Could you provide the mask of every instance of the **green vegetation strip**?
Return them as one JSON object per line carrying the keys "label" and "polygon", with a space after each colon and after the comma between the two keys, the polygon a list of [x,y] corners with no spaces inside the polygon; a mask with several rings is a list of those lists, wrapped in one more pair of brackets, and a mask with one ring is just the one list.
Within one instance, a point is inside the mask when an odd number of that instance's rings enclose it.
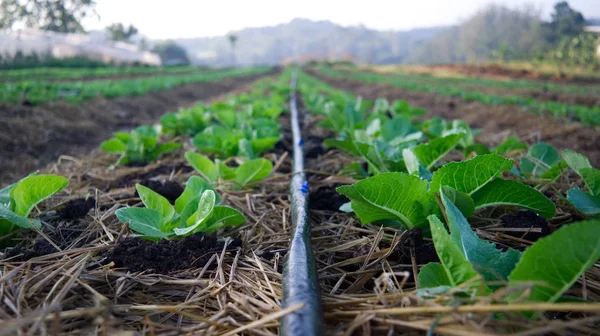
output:
{"label": "green vegetation strip", "polygon": [[0,70],[0,78],[4,81],[18,81],[31,80],[38,81],[42,79],[51,80],[79,79],[89,77],[123,76],[128,75],[153,74],[165,74],[182,73],[186,72],[190,73],[209,72],[212,70],[195,66],[175,66],[173,67],[109,67],[87,68],[38,68],[7,70]]}
{"label": "green vegetation strip", "polygon": [[393,76],[365,71],[351,71],[345,72],[336,70],[326,66],[320,66],[316,69],[321,73],[328,76],[336,78],[349,78],[358,80],[368,83],[383,83],[411,91],[431,93],[435,93],[443,96],[460,98],[466,101],[475,101],[490,105],[519,105],[524,107],[529,111],[539,114],[546,112],[555,117],[559,117],[571,120],[580,121],[585,124],[592,125],[600,125],[600,108],[575,105],[564,104],[551,101],[539,101],[534,98],[517,96],[503,96],[487,94],[482,93],[475,90],[470,90],[449,86],[437,85],[412,82],[402,77]]}
{"label": "green vegetation strip", "polygon": [[250,68],[229,69],[211,73],[207,73],[148,77],[115,81],[111,80],[102,80],[85,82],[59,83],[40,83],[32,82],[0,83],[0,102],[18,103],[25,99],[35,105],[58,100],[63,100],[73,103],[79,103],[100,96],[107,98],[114,98],[124,96],[142,95],[149,92],[170,89],[183,84],[218,80],[228,77],[238,77],[264,73],[268,71],[270,67],[254,67]]}
{"label": "green vegetation strip", "polygon": [[[438,118],[419,122],[424,111],[399,100],[391,103],[383,98],[373,102],[352,98],[309,76],[302,75],[300,91],[308,109],[323,116],[320,125],[336,133],[338,137],[324,141],[328,147],[335,147],[356,157],[367,166],[356,162],[339,172],[358,181],[354,184],[337,187],[337,191],[351,200],[339,210],[354,213],[365,226],[372,223],[402,230],[419,229],[431,236],[440,262],[431,262],[420,268],[417,295],[422,298],[439,300],[446,295],[460,295],[466,298],[494,296],[495,303],[531,302],[551,303],[566,299],[562,296],[580,277],[600,259],[600,223],[597,216],[600,211],[600,171],[592,167],[586,157],[572,151],[560,152],[548,144],[539,143],[529,147],[515,138],[510,138],[496,148],[489,148],[475,141],[474,132],[465,122],[458,120],[447,122]],[[482,208],[524,208],[550,220],[556,216],[556,204],[541,192],[547,184],[552,184],[567,172],[567,166],[581,176],[587,191],[574,187],[567,192],[567,197],[557,194],[553,198],[567,202],[592,220],[565,224],[549,235],[538,240],[522,252],[514,248],[499,249],[494,243],[479,237],[466,219]],[[462,153],[464,160],[441,163],[449,152]],[[503,156],[520,157],[519,162]],[[525,316],[533,317],[532,312],[522,311]]]}

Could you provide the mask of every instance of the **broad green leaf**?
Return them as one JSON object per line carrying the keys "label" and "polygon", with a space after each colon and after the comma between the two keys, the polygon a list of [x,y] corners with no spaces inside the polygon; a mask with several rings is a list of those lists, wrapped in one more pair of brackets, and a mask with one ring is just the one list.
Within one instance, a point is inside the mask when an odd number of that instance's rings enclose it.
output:
{"label": "broad green leaf", "polygon": [[592,168],[580,168],[580,174],[591,194],[596,196],[600,196],[600,170]]}
{"label": "broad green leaf", "polygon": [[392,219],[400,221],[409,228],[426,225],[426,217],[430,212],[431,205],[427,190],[427,182],[413,176],[403,173],[382,173],[358,182],[352,185],[338,187],[336,190],[351,200],[351,207],[363,224],[366,224],[385,219]]}
{"label": "broad green leaf", "polygon": [[[177,213],[182,214],[182,212],[187,205],[195,199],[201,196],[205,190],[211,190],[215,191],[211,184],[199,176],[193,176],[188,179],[184,192],[179,196],[175,202],[175,208]],[[219,195],[215,192],[216,200],[217,205],[220,203],[220,199]]]}
{"label": "broad green leaf", "polygon": [[470,217],[474,213],[475,209],[475,204],[473,200],[470,196],[465,193],[459,191],[449,186],[442,186],[442,191],[445,196],[458,208],[465,217]]}
{"label": "broad green leaf", "polygon": [[510,169],[513,165],[513,161],[494,154],[476,156],[466,161],[448,163],[443,166],[434,173],[430,189],[437,191],[441,185],[447,185],[461,192],[471,195],[505,171]]}
{"label": "broad green leaf", "polygon": [[265,178],[270,174],[273,167],[272,163],[268,160],[263,158],[256,159],[247,161],[238,167],[235,171],[236,176],[235,181],[242,186],[246,186],[248,184],[252,182],[259,181]]}
{"label": "broad green leaf", "polygon": [[575,187],[567,191],[567,197],[568,201],[572,203],[578,210],[587,215],[593,215],[600,214],[600,197],[592,195],[589,193],[585,192],[578,188]]}
{"label": "broad green leaf", "polygon": [[[13,224],[26,229],[33,229],[34,226],[40,229],[41,224],[38,220],[25,218],[27,217],[20,216],[11,211],[6,205],[0,203],[0,219],[2,218],[7,220]],[[2,225],[2,220],[0,220],[0,225]],[[8,233],[10,232],[5,232]]]}
{"label": "broad green leaf", "polygon": [[571,150],[564,150],[562,153],[563,158],[567,163],[569,167],[579,174],[581,169],[588,168],[593,168],[588,158],[583,155]]}
{"label": "broad green leaf", "polygon": [[534,189],[526,185],[516,181],[510,180],[495,179],[487,184],[472,195],[476,208],[479,209],[484,207],[504,205],[515,206],[528,209],[546,218],[552,218],[556,213],[556,207],[552,201],[548,199],[545,195]]}
{"label": "broad green leaf", "polygon": [[524,252],[520,261],[509,276],[509,286],[522,286],[525,282],[534,285],[528,301],[539,302],[554,302],[560,298],[564,292],[570,288],[584,272],[600,259],[600,221],[591,220],[564,225],[552,234],[539,240]]}
{"label": "broad green leaf", "polygon": [[563,160],[561,160],[555,164],[539,175],[540,180],[550,181],[554,181],[560,177],[567,166],[566,162]]}
{"label": "broad green leaf", "polygon": [[218,159],[214,161],[218,170],[218,175],[224,180],[230,180],[235,179],[235,172],[232,168],[228,167],[225,163]]}
{"label": "broad green leaf", "polygon": [[11,200],[10,195],[10,191],[14,186],[18,184],[18,182],[16,182],[0,190],[0,204],[5,204],[5,205],[9,204]]}
{"label": "broad green leaf", "polygon": [[540,142],[529,148],[527,156],[522,158],[520,162],[520,169],[523,174],[537,177],[556,164],[560,161],[560,156],[558,150],[552,146],[546,143]]}
{"label": "broad green leaf", "polygon": [[455,147],[460,140],[464,135],[464,133],[460,133],[458,134],[453,134],[446,136],[442,138],[435,139],[426,144],[421,144],[414,148],[413,151],[421,164],[428,169],[431,169],[436,163]]}
{"label": "broad green leaf", "polygon": [[214,191],[210,190],[203,191],[203,193],[198,202],[197,210],[186,220],[187,227],[183,228],[175,228],[173,232],[177,235],[186,235],[192,232],[206,221],[210,217],[215,206],[216,197]]}
{"label": "broad green leaf", "polygon": [[383,138],[387,141],[391,141],[399,137],[405,137],[410,133],[414,132],[414,127],[412,123],[408,119],[402,118],[393,118],[395,119],[387,120],[383,125],[381,134]]}
{"label": "broad green leaf", "polygon": [[433,288],[443,286],[453,286],[449,278],[443,265],[439,263],[435,262],[431,262],[421,267],[418,277],[419,288]]}
{"label": "broad green leaf", "polygon": [[208,181],[217,181],[219,174],[218,170],[215,164],[207,157],[203,155],[193,152],[189,151],[185,153],[185,157],[188,163]]}
{"label": "broad green leaf", "polygon": [[112,138],[110,139],[105,141],[101,143],[100,147],[104,152],[117,154],[121,154],[126,152],[127,151],[127,147],[124,142],[117,138]]}
{"label": "broad green leaf", "polygon": [[238,151],[237,155],[245,158],[252,159],[256,157],[256,154],[251,144],[247,139],[243,138],[238,141]]}
{"label": "broad green leaf", "polygon": [[449,199],[444,193],[440,194],[445,212],[451,232],[451,239],[456,245],[467,261],[469,261],[475,270],[487,281],[492,281],[505,280],[510,273],[514,268],[520,257],[520,252],[510,248],[505,252],[497,248],[495,244],[479,238],[473,230],[470,225],[460,211]]}
{"label": "broad green leaf", "polygon": [[264,138],[254,139],[250,140],[250,144],[253,150],[253,151],[256,155],[260,155],[262,153],[270,150],[279,142],[280,138],[278,137],[268,137]]}
{"label": "broad green leaf", "polygon": [[230,207],[224,206],[215,206],[213,210],[212,214],[208,220],[199,227],[196,231],[199,231],[209,233],[216,231],[221,228],[225,226],[235,226],[240,225],[245,222],[246,218],[238,211]]}
{"label": "broad green leaf", "polygon": [[517,152],[526,151],[528,147],[525,143],[521,142],[517,137],[513,136],[512,136],[508,138],[494,149],[494,153],[497,154],[501,155],[512,152]]}
{"label": "broad green leaf", "polygon": [[175,214],[175,210],[166,198],[150,189],[140,184],[136,184],[136,189],[140,198],[146,207],[146,208],[155,210],[159,212],[161,225],[166,225],[171,222]]}
{"label": "broad green leaf", "polygon": [[62,190],[68,185],[68,180],[64,177],[53,175],[32,175],[34,176],[29,176],[20,181],[17,185],[10,190],[11,204],[11,211],[20,216],[27,217],[31,211],[37,204]]}
{"label": "broad green leaf", "polygon": [[[451,286],[456,287],[479,276],[473,267],[466,258],[463,253],[456,244],[452,241],[450,236],[446,230],[443,223],[434,214],[428,217],[435,248],[439,258],[443,266]],[[475,280],[474,285],[480,282],[479,280]]]}
{"label": "broad green leaf", "polygon": [[127,223],[131,229],[141,234],[154,238],[168,238],[172,233],[161,231],[162,224],[161,221],[161,215],[159,211],[147,208],[141,208],[129,207],[127,208],[120,208],[115,213],[118,219],[123,223]]}

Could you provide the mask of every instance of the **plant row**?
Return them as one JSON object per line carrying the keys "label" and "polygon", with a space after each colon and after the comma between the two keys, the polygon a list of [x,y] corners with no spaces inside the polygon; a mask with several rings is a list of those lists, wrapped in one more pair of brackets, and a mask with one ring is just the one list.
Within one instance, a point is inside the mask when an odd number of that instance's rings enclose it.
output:
{"label": "plant row", "polygon": [[0,102],[19,103],[25,99],[35,105],[53,101],[62,100],[72,103],[79,103],[97,97],[114,98],[118,97],[140,95],[154,91],[170,89],[183,84],[218,80],[223,78],[245,76],[267,72],[271,68],[265,67],[227,69],[214,72],[179,75],[170,75],[117,80],[102,80],[82,82],[17,82],[13,83],[7,82],[0,83]]}
{"label": "plant row", "polygon": [[[331,88],[314,78],[302,74],[299,78],[299,88],[305,105],[309,110],[322,116],[321,126],[334,131],[338,136],[325,141],[326,146],[337,148],[361,159],[339,172],[358,180],[354,184],[337,187],[337,191],[351,200],[339,210],[354,213],[364,225],[373,223],[403,230],[419,228],[432,238],[440,261],[423,266],[418,275],[419,295],[426,298],[442,296],[461,298],[461,303],[468,303],[485,296],[510,302],[524,301],[549,302],[569,299],[562,296],[587,269],[600,259],[600,221],[593,219],[600,211],[600,170],[594,169],[585,156],[572,151],[559,151],[546,143],[538,143],[530,147],[513,136],[492,149],[475,141],[476,132],[460,119],[447,122],[438,118],[420,120],[424,110],[412,107],[400,100],[390,103],[382,98],[372,103]],[[487,208],[500,209],[525,208],[549,220],[556,215],[556,204],[542,192],[555,181],[574,172],[581,176],[586,190],[574,186],[564,195],[556,194],[554,198],[568,204],[589,220],[564,225],[551,234],[537,241],[523,251],[507,246],[500,247],[478,236],[467,219]],[[460,156],[464,160],[450,160]]]}
{"label": "plant row", "polygon": [[[117,218],[143,237],[154,240],[183,236],[199,232],[213,232],[225,226],[241,225],[246,220],[238,210],[221,204],[221,198],[217,190],[242,190],[253,187],[270,175],[273,168],[271,161],[260,156],[271,149],[282,138],[278,118],[284,110],[289,90],[284,81],[289,74],[276,82],[269,78],[257,82],[250,92],[230,97],[223,101],[212,104],[198,104],[193,107],[165,114],[158,125],[141,126],[129,132],[116,132],[112,138],[103,142],[100,148],[106,152],[118,156],[117,162],[109,168],[114,169],[118,166],[147,164],[160,158],[167,153],[180,152],[184,141],[200,151],[188,150],[183,155],[188,163],[199,174],[190,177],[181,196],[172,204],[163,196],[140,184],[136,184],[136,191],[144,206],[119,208],[116,212]],[[2,245],[9,245],[13,243],[11,239],[19,229],[41,229],[41,222],[29,216],[36,205],[65,188],[69,182],[64,177],[53,175],[40,175],[34,174],[0,191],[0,234],[3,238]]]}
{"label": "plant row", "polygon": [[434,75],[420,74],[408,72],[399,69],[395,69],[387,72],[399,79],[401,78],[406,81],[415,82],[423,84],[451,86],[487,87],[491,88],[510,89],[517,89],[546,91],[561,93],[586,94],[596,94],[600,93],[600,86],[568,84],[549,82],[545,82],[522,79],[501,80],[479,77],[441,77]]}
{"label": "plant row", "polygon": [[327,66],[320,66],[316,69],[325,75],[337,78],[350,78],[359,80],[368,83],[384,83],[410,91],[433,93],[448,97],[457,97],[466,101],[475,101],[490,105],[517,105],[525,107],[527,110],[539,114],[544,113],[548,113],[552,116],[576,120],[589,125],[600,125],[600,108],[581,105],[573,105],[560,103],[552,101],[541,101],[531,97],[513,96],[503,96],[483,93],[476,90],[466,89],[449,85],[438,85],[431,83],[423,83],[411,81],[401,76],[393,76],[365,71],[351,71],[345,72],[336,70]]}
{"label": "plant row", "polygon": [[0,70],[0,77],[4,81],[21,81],[60,80],[66,80],[68,79],[75,80],[83,78],[132,75],[149,74],[155,74],[190,73],[206,72],[210,70],[194,66],[153,67],[117,67],[105,66],[107,67],[87,68],[53,68],[49,67],[8,70]]}

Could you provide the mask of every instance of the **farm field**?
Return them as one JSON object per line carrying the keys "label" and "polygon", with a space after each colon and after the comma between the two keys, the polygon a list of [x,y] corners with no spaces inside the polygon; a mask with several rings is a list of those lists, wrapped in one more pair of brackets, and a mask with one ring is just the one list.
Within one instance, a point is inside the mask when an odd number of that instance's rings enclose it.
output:
{"label": "farm field", "polygon": [[27,104],[23,100],[24,87],[3,83],[0,88],[2,125],[0,131],[0,236],[4,251],[0,254],[4,334],[115,334],[122,332],[155,335],[197,334],[226,335],[248,334],[271,335],[295,329],[297,334],[400,334],[486,335],[595,334],[600,320],[600,170],[600,106],[594,94],[600,88],[587,84],[529,81],[510,87],[509,81],[475,77],[449,78],[318,64],[274,69],[262,67],[203,71],[189,75],[161,74],[115,80],[51,82],[28,87]]}

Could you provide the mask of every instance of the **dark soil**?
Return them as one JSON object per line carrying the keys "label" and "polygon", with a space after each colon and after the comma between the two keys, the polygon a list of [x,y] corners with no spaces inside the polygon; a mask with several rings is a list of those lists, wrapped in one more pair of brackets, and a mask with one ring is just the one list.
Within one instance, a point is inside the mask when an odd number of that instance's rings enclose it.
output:
{"label": "dark soil", "polygon": [[57,215],[62,219],[69,220],[81,218],[86,216],[90,210],[94,208],[96,204],[96,200],[91,197],[89,198],[80,198],[69,201],[65,206],[57,211]]}
{"label": "dark soil", "polygon": [[[158,273],[165,274],[176,271],[194,268],[201,268],[206,264],[214,253],[221,253],[225,244],[219,241],[214,237],[202,233],[198,233],[179,240],[162,240],[155,242],[140,238],[128,238],[119,243],[106,253],[106,263],[114,262],[115,267],[126,268],[131,272],[152,271]],[[241,240],[237,239],[228,245],[228,250],[232,250],[241,247]]]}
{"label": "dark soil", "polygon": [[[140,184],[151,189],[164,197],[172,204],[174,204],[176,199],[183,193],[184,189],[179,183],[172,181],[166,181],[164,182],[156,180],[152,180],[146,179],[141,182]],[[137,190],[136,195],[137,197]]]}
{"label": "dark soil", "polygon": [[183,106],[191,105],[199,100],[214,98],[227,92],[241,88],[253,81],[264,76],[264,74],[235,78],[225,78],[218,81],[188,84],[176,87],[172,89],[154,92],[139,96],[123,97],[112,99],[96,98],[80,104],[71,104],[64,102],[57,102],[36,106],[23,106],[4,103],[0,104],[0,186],[6,185],[55,160],[61,155],[75,156],[89,153],[93,149],[97,148],[100,142],[111,137],[113,132],[155,122],[166,112],[175,110]]}
{"label": "dark soil", "polygon": [[412,262],[410,249],[414,249],[414,256],[417,264],[422,265],[432,262],[439,262],[439,260],[432,241],[424,241],[422,231],[420,228],[415,228],[408,231],[396,248],[395,252],[396,260],[399,264],[411,264]]}
{"label": "dark soil", "polygon": [[322,186],[315,190],[311,190],[309,196],[310,208],[316,210],[325,210],[329,211],[338,212],[341,205],[350,201],[346,196],[337,193],[336,188],[342,184],[338,184],[336,185],[330,185]]}
{"label": "dark soil", "polygon": [[58,250],[48,241],[44,239],[39,239],[34,244],[29,247],[19,246],[9,249],[5,253],[5,258],[7,259],[12,258],[12,260],[21,261],[26,261],[38,257],[58,252]]}
{"label": "dark soil", "polygon": [[524,111],[522,107],[514,105],[488,105],[477,102],[469,102],[453,97],[445,97],[432,93],[410,91],[384,84],[370,84],[351,79],[343,79],[328,77],[309,69],[309,73],[337,88],[348,91],[367,99],[375,99],[382,96],[389,100],[404,99],[412,106],[425,108],[428,113],[426,117],[438,116],[448,120],[461,119],[467,122],[474,128],[479,128],[483,131],[476,139],[487,146],[495,146],[511,135],[547,142],[561,149],[571,149],[588,156],[593,166],[600,166],[600,135],[600,128],[596,127],[586,126],[576,122],[570,122]]}
{"label": "dark soil", "polygon": [[541,238],[550,234],[550,229],[547,220],[531,211],[527,210],[523,211],[519,211],[515,213],[506,214],[500,217],[504,228],[510,228],[535,229],[540,229],[542,232],[512,232],[508,231],[502,233],[531,241],[536,241]]}

